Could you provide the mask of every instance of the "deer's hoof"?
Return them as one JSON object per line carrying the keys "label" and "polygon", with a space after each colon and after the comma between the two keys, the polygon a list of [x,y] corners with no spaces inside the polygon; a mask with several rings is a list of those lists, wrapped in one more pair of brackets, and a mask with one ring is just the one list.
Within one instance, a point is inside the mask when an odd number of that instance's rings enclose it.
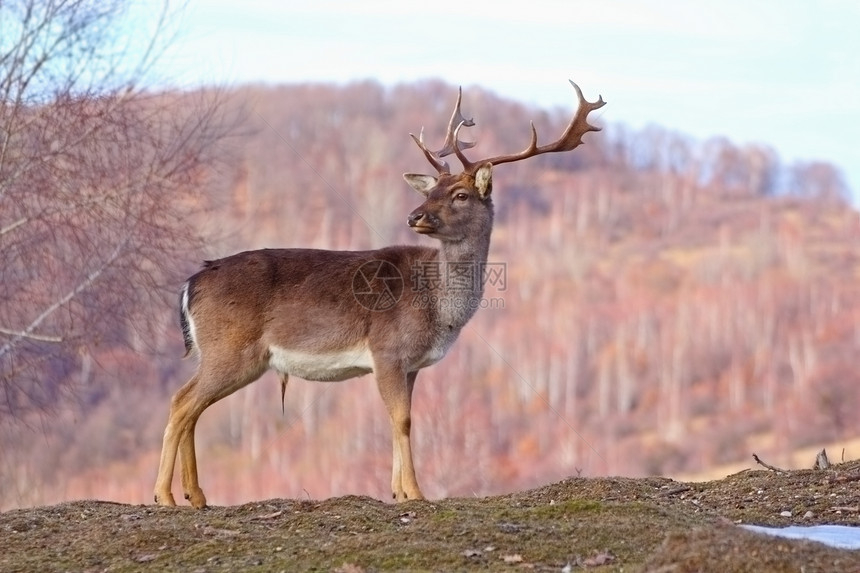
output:
{"label": "deer's hoof", "polygon": [[191,504],[194,508],[198,509],[202,509],[207,506],[207,502],[202,490],[198,488],[199,489],[193,490],[185,493],[185,497]]}
{"label": "deer's hoof", "polygon": [[154,496],[154,500],[156,504],[163,506],[175,506],[176,504],[173,496],[171,492],[163,493],[158,493],[156,492]]}
{"label": "deer's hoof", "polygon": [[424,500],[425,498],[419,490],[418,492],[413,492],[411,496],[405,492],[393,492],[393,499],[398,503],[407,501],[420,500]]}

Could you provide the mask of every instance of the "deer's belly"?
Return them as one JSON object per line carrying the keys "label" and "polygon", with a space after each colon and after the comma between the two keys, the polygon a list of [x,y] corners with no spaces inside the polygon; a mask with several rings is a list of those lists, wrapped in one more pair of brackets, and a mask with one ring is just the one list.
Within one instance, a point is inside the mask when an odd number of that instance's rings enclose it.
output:
{"label": "deer's belly", "polygon": [[370,373],[373,369],[373,363],[370,351],[364,346],[345,350],[321,353],[310,353],[286,349],[271,345],[269,349],[269,367],[278,371],[312,381],[340,381]]}

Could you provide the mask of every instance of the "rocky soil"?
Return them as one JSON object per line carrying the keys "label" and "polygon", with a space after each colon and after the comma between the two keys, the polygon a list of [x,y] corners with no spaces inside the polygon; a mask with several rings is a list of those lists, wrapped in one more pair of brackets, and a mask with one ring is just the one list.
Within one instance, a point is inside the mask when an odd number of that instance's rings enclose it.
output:
{"label": "rocky soil", "polygon": [[0,513],[0,571],[335,571],[346,573],[369,571],[447,571],[470,570],[725,572],[764,571],[860,571],[860,551],[834,549],[815,542],[787,540],[744,531],[739,523],[775,526],[825,524],[860,525],[860,460],[821,470],[790,471],[749,470],[712,482],[684,483],[662,478],[571,478],[533,490],[492,497],[453,499],[392,504],[366,497],[350,496],[321,501],[280,499],[202,510],[84,501]]}

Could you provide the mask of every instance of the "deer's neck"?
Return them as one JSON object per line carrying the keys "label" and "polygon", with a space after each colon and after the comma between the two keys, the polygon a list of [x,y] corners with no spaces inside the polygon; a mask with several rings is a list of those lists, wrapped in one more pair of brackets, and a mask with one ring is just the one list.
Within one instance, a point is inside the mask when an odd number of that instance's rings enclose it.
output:
{"label": "deer's neck", "polygon": [[439,249],[437,258],[440,280],[434,297],[437,315],[441,327],[449,331],[459,331],[480,307],[484,289],[485,269],[488,256],[492,226],[492,218],[490,223],[478,233],[470,235],[464,240],[453,242],[443,241]]}
{"label": "deer's neck", "polygon": [[438,252],[437,259],[441,265],[465,265],[472,264],[477,267],[482,266],[487,262],[490,242],[490,230],[478,237],[472,237],[466,241],[456,242],[443,242]]}

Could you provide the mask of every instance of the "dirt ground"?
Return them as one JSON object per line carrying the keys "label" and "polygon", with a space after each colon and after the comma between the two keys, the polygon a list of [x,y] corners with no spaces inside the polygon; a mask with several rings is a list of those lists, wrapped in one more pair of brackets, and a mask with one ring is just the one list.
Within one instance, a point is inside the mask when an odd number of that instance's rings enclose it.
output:
{"label": "dirt ground", "polygon": [[724,572],[783,571],[860,572],[860,551],[834,549],[814,542],[785,540],[748,532],[736,526],[740,523],[776,526],[824,524],[860,525],[860,460],[823,469],[779,473],[767,470],[745,471],[714,482],[684,483],[662,478],[571,478],[537,489],[500,496],[391,504],[367,497],[349,496],[321,501],[277,499],[230,507],[213,507],[202,510],[84,501],[0,513],[0,571],[305,571],[453,571],[472,570]]}

